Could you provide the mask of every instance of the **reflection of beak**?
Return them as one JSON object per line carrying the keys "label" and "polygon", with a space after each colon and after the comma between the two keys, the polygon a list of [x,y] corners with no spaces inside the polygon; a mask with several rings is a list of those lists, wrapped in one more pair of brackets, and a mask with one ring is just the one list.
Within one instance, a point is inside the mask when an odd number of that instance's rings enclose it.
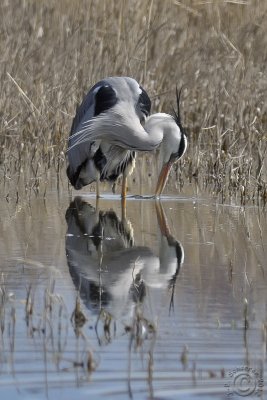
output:
{"label": "reflection of beak", "polygon": [[163,165],[159,176],[156,188],[156,197],[159,197],[164,189],[165,186],[170,172],[171,168],[173,164],[171,161],[169,161]]}
{"label": "reflection of beak", "polygon": [[167,237],[167,238],[171,236],[170,234],[170,230],[168,225],[164,210],[160,202],[156,202],[155,207],[156,205],[156,210],[158,222],[160,229],[161,232],[163,236]]}

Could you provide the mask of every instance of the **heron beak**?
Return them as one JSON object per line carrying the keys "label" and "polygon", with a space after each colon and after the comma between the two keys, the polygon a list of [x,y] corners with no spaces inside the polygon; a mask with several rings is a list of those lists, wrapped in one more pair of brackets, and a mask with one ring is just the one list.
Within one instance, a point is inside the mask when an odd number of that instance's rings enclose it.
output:
{"label": "heron beak", "polygon": [[156,197],[159,197],[164,189],[165,186],[171,169],[173,162],[168,161],[167,163],[163,164],[158,180],[156,188],[156,194],[155,192]]}

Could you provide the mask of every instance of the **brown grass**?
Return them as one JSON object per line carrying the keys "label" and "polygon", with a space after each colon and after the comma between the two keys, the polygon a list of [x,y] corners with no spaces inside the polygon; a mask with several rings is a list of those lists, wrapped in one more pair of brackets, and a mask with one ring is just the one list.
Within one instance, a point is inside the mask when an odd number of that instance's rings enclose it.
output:
{"label": "brown grass", "polygon": [[60,172],[65,163],[66,141],[76,106],[90,86],[103,77],[113,75],[128,75],[134,77],[144,85],[153,100],[153,111],[171,112],[175,96],[175,86],[185,85],[182,107],[183,118],[188,132],[190,147],[182,163],[182,175],[174,171],[171,185],[177,177],[183,181],[194,179],[221,194],[222,201],[231,196],[238,196],[241,202],[267,200],[266,170],[267,132],[266,72],[267,58],[267,3],[261,0],[161,0],[111,0],[107,1],[67,0],[36,1],[32,0],[4,0],[0,6],[1,19],[0,34],[1,67],[0,72],[1,91],[0,104],[0,179],[5,184],[3,192],[6,196],[19,183],[18,193],[38,191],[41,183],[49,182],[49,171]]}

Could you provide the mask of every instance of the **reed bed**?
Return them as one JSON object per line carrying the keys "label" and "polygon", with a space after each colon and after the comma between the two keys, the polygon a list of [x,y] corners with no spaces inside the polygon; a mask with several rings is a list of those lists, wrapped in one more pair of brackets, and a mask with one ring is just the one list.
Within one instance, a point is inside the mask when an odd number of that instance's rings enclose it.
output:
{"label": "reed bed", "polygon": [[[36,1],[32,0],[4,0],[0,6],[1,19],[0,34],[1,67],[0,72],[1,91],[0,104],[0,179],[3,186],[2,194],[9,196],[11,192],[18,197],[45,188],[55,171],[58,176],[65,168],[65,151],[71,123],[77,105],[91,85],[105,76],[126,75],[136,78],[147,90],[153,102],[153,112],[159,111],[170,112],[175,104],[175,87],[184,85],[183,96],[181,105],[183,120],[187,130],[190,146],[178,169],[173,171],[170,185],[195,180],[200,185],[209,188],[224,201],[234,196],[244,204],[249,201],[266,203],[267,199],[266,159],[267,143],[267,104],[266,99],[267,79],[266,75],[267,55],[267,3],[261,0],[153,0],[79,0],[75,1],[63,0]],[[144,174],[152,168],[151,160],[147,159]]]}

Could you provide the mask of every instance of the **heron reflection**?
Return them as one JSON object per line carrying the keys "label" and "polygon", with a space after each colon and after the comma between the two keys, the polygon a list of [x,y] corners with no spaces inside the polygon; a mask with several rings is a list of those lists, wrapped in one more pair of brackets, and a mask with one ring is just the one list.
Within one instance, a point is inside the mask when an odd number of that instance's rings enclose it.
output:
{"label": "heron reflection", "polygon": [[183,262],[184,254],[182,244],[171,235],[161,203],[156,203],[157,218],[161,234],[158,256],[149,247],[134,245],[134,235],[132,226],[123,211],[120,217],[112,210],[98,210],[80,197],[76,197],[70,204],[66,214],[68,228],[66,236],[66,252],[70,274],[75,285],[86,307],[97,314],[100,310],[104,309],[112,314],[115,319],[131,316],[131,311],[136,303],[143,303],[148,287],[160,287],[169,285],[172,290],[172,300],[176,280]]}

